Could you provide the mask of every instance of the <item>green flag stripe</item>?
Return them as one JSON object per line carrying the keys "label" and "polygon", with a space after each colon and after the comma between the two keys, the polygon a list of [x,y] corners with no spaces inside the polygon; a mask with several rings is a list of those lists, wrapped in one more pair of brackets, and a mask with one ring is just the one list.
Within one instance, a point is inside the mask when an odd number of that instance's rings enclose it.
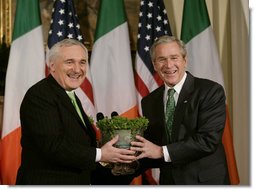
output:
{"label": "green flag stripe", "polygon": [[185,0],[184,3],[183,17],[182,24],[181,40],[186,43],[188,43],[191,39],[210,26],[210,22],[208,13],[205,0]]}
{"label": "green flag stripe", "polygon": [[12,40],[13,41],[21,36],[26,33],[30,31],[36,27],[40,25],[41,21],[40,12],[39,1],[37,0],[17,0],[17,5],[15,19],[13,35]]}
{"label": "green flag stripe", "polygon": [[97,21],[98,21],[96,28],[95,39],[95,41],[104,35],[118,26],[122,24],[126,21],[126,15],[124,7],[124,3],[123,0],[101,0],[100,9]]}

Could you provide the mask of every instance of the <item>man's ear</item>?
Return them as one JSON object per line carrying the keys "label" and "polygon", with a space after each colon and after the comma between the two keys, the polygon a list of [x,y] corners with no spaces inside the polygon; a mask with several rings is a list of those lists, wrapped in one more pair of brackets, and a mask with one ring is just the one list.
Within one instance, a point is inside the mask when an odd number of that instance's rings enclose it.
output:
{"label": "man's ear", "polygon": [[184,59],[185,61],[185,68],[187,68],[188,60],[187,56],[186,55]]}
{"label": "man's ear", "polygon": [[55,72],[55,63],[52,61],[50,61],[48,65],[49,67],[49,69],[51,72]]}

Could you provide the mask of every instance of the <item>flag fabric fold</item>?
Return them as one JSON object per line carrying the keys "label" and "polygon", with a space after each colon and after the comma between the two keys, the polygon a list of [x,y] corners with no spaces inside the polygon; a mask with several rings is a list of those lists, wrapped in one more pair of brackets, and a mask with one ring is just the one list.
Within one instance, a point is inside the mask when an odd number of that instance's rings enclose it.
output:
{"label": "flag fabric fold", "polygon": [[[124,2],[123,0],[100,0],[100,7],[97,20],[97,24],[95,34],[95,40],[92,51],[91,60],[91,72],[93,84],[94,96],[96,110],[103,113],[106,116],[110,117],[111,113],[115,110],[121,116],[129,118],[134,118],[138,116],[137,102],[133,72],[130,45],[129,34]],[[140,178],[137,178],[131,183],[136,184],[140,184]]]}
{"label": "flag fabric fold", "polygon": [[[75,9],[74,2],[71,0],[55,0],[52,11],[52,15],[51,22],[48,39],[48,47],[49,49],[56,43],[66,38],[75,39],[83,43],[84,43],[84,38],[82,35],[77,15]],[[92,81],[90,72],[89,63],[87,69],[86,77],[84,81],[81,86],[77,89],[75,91],[77,95],[81,101],[83,108],[87,115],[95,118],[95,111],[93,94]]]}
{"label": "flag fabric fold", "polygon": [[140,105],[141,99],[159,86],[163,84],[163,82],[158,75],[154,70],[150,56],[149,50],[154,41],[159,37],[163,35],[172,35],[166,9],[163,0],[155,0],[145,1],[141,0],[140,3],[139,21],[138,28],[137,45],[137,49],[135,65],[135,83],[138,94],[139,110],[141,114]]}
{"label": "flag fabric fold", "polygon": [[19,113],[20,104],[28,88],[38,81],[45,77],[45,58],[43,40],[43,35],[40,17],[39,0],[17,0],[13,34],[9,60],[7,69],[4,100],[3,121],[3,127],[1,136],[0,159],[0,173],[1,183],[5,185],[14,185],[16,180],[17,171],[21,160],[21,152],[20,139],[21,135]]}
{"label": "flag fabric fold", "polygon": [[[165,7],[163,0],[153,0],[147,1],[141,0],[140,3],[139,21],[138,28],[137,45],[137,49],[135,65],[135,82],[137,93],[138,98],[139,114],[142,115],[141,108],[141,99],[157,88],[164,83],[159,77],[158,75],[154,70],[153,65],[150,56],[149,51],[151,46],[155,40],[159,37],[163,35],[172,35],[170,25]],[[154,184],[158,183],[159,171],[155,168],[154,170],[146,172],[146,177],[149,184]]]}
{"label": "flag fabric fold", "polygon": [[113,111],[117,111],[119,115],[123,115],[127,117],[132,118],[137,116],[137,106],[133,72],[130,47],[129,34],[127,20],[123,0],[102,0],[100,6],[95,35],[95,40],[91,57],[91,71],[93,84],[95,103],[97,111],[102,112],[105,116],[110,116]]}
{"label": "flag fabric fold", "polygon": [[[198,77],[205,78],[215,81],[222,85],[224,88],[224,82],[223,75],[220,62],[217,48],[207,9],[205,0],[184,0],[184,6],[182,22],[181,40],[185,42],[188,54],[188,63],[187,70],[193,74]],[[223,141],[224,146],[226,154],[228,167],[230,178],[231,184],[239,184],[239,178],[236,163],[234,152],[233,143],[230,126],[229,119],[228,110],[227,115],[225,127],[222,141]]]}

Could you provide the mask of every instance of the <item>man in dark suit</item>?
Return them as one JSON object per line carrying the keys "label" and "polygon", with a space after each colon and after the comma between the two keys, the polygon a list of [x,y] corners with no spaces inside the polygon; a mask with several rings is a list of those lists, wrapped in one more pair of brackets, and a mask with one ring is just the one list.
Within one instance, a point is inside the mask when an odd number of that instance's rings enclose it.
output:
{"label": "man in dark suit", "polygon": [[[136,159],[140,159],[141,167],[144,170],[149,167],[156,167],[160,168],[160,177],[159,182],[163,185],[169,184],[184,185],[215,185],[229,184],[229,180],[228,171],[224,148],[222,142],[222,136],[225,124],[226,112],[224,88],[221,85],[212,81],[195,77],[186,71],[187,61],[187,54],[184,43],[174,37],[166,36],[161,36],[152,46],[150,52],[153,64],[156,71],[164,82],[164,85],[156,89],[142,100],[142,107],[143,115],[149,119],[150,124],[143,137],[137,136],[137,142],[132,142],[133,147],[130,149],[142,152]],[[172,97],[173,105],[173,120],[169,125],[168,121],[169,112],[167,115],[167,102],[170,98],[167,94],[169,89],[174,89]]]}
{"label": "man in dark suit", "polygon": [[[21,138],[22,152],[22,156],[21,165],[18,172],[16,184],[45,185],[50,185],[55,184],[59,185],[66,184],[91,184],[91,173],[96,167],[99,161],[104,162],[114,162],[131,163],[135,158],[134,151],[114,148],[113,144],[117,142],[118,138],[117,136],[100,148],[96,148],[96,142],[95,133],[89,120],[83,109],[78,97],[74,94],[74,103],[67,94],[72,92],[81,85],[85,78],[88,61],[88,52],[83,44],[75,40],[70,39],[66,39],[54,45],[50,50],[48,56],[48,63],[50,75],[33,86],[28,90],[22,102],[20,110],[21,128],[22,134]],[[77,106],[77,111],[74,106]]]}

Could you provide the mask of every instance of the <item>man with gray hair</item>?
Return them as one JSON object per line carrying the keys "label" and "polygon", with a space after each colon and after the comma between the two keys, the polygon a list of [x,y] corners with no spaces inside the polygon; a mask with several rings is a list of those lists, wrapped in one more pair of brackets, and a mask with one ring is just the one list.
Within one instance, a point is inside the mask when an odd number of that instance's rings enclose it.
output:
{"label": "man with gray hair", "polygon": [[55,44],[50,50],[47,59],[50,73],[49,76],[32,86],[25,95],[20,108],[22,157],[21,164],[18,172],[16,184],[31,185],[61,185],[65,184],[70,185],[85,185],[91,184],[91,173],[95,169],[98,162],[127,163],[131,163],[135,158],[134,151],[123,149],[118,149],[113,146],[118,140],[117,136],[100,148],[96,148],[96,136],[88,117],[85,113],[83,109],[80,101],[74,92],[83,82],[85,78],[88,61],[88,52],[85,46],[76,40],[70,39],[66,39]]}

